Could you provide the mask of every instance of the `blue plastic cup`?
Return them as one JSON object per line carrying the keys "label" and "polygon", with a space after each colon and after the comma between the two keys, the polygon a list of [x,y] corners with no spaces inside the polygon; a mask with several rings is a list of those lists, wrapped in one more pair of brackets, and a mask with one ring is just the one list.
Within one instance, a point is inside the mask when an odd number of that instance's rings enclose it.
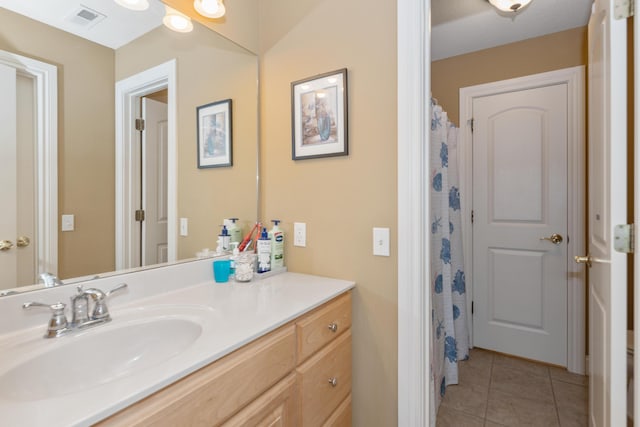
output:
{"label": "blue plastic cup", "polygon": [[225,283],[229,281],[230,269],[230,260],[217,260],[213,262],[213,269],[215,282],[220,283]]}

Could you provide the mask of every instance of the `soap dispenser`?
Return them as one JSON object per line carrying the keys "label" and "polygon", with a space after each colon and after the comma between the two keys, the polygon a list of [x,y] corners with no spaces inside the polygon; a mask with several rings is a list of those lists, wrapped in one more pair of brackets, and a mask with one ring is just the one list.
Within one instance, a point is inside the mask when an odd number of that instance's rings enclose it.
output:
{"label": "soap dispenser", "polygon": [[219,249],[222,251],[226,251],[230,250],[230,236],[228,230],[224,224],[222,228],[221,232],[219,236]]}
{"label": "soap dispenser", "polygon": [[269,232],[269,237],[271,240],[271,257],[270,264],[271,269],[275,269],[279,268],[284,267],[284,233],[278,226],[281,221],[279,220],[271,220],[275,224]]}
{"label": "soap dispenser", "polygon": [[257,242],[257,252],[258,262],[257,273],[263,273],[267,272],[271,270],[270,261],[271,263],[271,242],[266,228],[263,228],[261,235]]}

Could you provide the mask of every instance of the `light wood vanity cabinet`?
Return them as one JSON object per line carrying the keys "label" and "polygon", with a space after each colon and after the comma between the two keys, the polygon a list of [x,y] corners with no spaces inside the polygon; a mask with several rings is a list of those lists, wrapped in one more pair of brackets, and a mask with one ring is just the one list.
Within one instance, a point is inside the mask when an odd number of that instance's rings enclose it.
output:
{"label": "light wood vanity cabinet", "polygon": [[104,420],[96,425],[129,427],[148,426],[305,426],[351,426],[351,292],[347,292],[312,311],[134,404]]}

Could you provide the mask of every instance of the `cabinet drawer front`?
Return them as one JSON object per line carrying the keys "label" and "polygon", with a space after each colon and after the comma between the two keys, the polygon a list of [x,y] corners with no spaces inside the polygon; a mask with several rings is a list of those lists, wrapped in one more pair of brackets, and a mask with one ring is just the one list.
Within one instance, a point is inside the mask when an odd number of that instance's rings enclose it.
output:
{"label": "cabinet drawer front", "polygon": [[225,427],[242,427],[246,426],[265,427],[283,427],[295,425],[295,374],[292,373],[222,425]]}
{"label": "cabinet drawer front", "polygon": [[351,393],[347,397],[339,406],[335,411],[323,425],[323,427],[351,427],[352,423],[352,416]]}
{"label": "cabinet drawer front", "polygon": [[298,346],[298,363],[302,362],[343,332],[351,327],[351,291],[316,310],[297,322]]}
{"label": "cabinet drawer front", "polygon": [[242,408],[293,370],[295,366],[295,330],[292,324],[271,333],[203,368],[105,420],[101,425],[116,426],[211,426],[218,425]]}
{"label": "cabinet drawer front", "polygon": [[322,425],[351,391],[351,331],[347,330],[325,348],[313,356],[297,369],[297,374],[300,393],[300,425],[307,427]]}

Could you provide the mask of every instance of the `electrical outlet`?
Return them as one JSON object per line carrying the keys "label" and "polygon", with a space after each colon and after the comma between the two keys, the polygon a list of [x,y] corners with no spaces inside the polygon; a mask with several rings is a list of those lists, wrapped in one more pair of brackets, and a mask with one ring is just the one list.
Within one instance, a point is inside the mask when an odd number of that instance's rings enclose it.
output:
{"label": "electrical outlet", "polygon": [[306,247],[306,223],[294,223],[294,246],[305,247]]}

